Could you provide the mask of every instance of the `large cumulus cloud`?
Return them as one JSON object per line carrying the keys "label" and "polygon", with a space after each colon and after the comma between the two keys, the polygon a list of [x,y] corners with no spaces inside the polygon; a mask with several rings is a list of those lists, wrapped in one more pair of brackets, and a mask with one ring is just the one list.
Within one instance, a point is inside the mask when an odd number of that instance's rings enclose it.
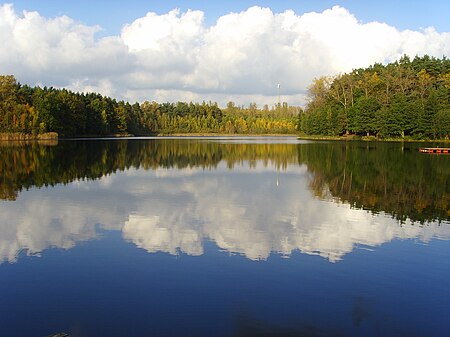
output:
{"label": "large cumulus cloud", "polygon": [[101,27],[84,25],[66,16],[46,18],[35,12],[17,13],[11,4],[0,5],[0,38],[6,48],[0,49],[0,73],[14,73],[21,82],[67,87],[79,91],[96,91],[119,98],[142,101],[147,100],[215,100],[222,104],[231,99],[242,105],[252,101],[271,104],[277,101],[277,83],[281,83],[283,99],[292,104],[301,104],[306,88],[314,77],[339,73],[378,62],[391,62],[406,54],[411,56],[427,54],[438,57],[450,54],[450,33],[439,33],[433,27],[419,31],[403,30],[378,22],[361,23],[349,10],[337,6],[319,13],[312,12],[301,14],[290,11],[275,13],[268,8],[252,7],[240,13],[232,13],[222,16],[211,26],[205,25],[205,14],[200,11],[181,12],[176,10],[160,15],[151,12],[124,26],[119,36],[96,37]]}

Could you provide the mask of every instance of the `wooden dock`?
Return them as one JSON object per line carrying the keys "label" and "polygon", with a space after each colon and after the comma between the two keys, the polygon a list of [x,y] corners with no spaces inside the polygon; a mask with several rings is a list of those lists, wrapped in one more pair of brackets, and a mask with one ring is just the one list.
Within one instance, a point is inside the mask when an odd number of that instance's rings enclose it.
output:
{"label": "wooden dock", "polygon": [[419,148],[419,151],[423,153],[438,154],[450,154],[450,148]]}

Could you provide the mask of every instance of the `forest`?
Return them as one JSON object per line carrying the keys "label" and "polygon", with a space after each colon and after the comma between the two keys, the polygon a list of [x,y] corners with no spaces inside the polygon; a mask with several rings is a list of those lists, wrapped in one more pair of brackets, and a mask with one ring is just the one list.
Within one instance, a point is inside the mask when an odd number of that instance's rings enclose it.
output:
{"label": "forest", "polygon": [[373,136],[381,139],[392,138],[433,139],[448,139],[450,135],[450,60],[445,57],[438,59],[426,55],[422,57],[416,56],[412,61],[408,56],[404,56],[398,61],[384,65],[378,63],[364,69],[356,69],[351,72],[332,77],[325,76],[315,79],[308,89],[308,103],[300,118],[300,130],[307,135],[318,135],[335,136],[350,135]]}
{"label": "forest", "polygon": [[58,133],[60,139],[81,136],[130,135],[146,135],[179,133],[274,134],[296,133],[300,108],[290,106],[286,103],[274,105],[270,108],[266,105],[259,109],[254,102],[247,107],[239,106],[232,102],[228,103],[226,108],[221,110],[215,102],[189,103],[184,102],[170,103],[145,102],[131,104],[122,100],[118,101],[112,98],[95,93],[77,93],[64,89],[33,87],[19,84],[13,75],[0,76],[0,133],[17,133],[29,135],[37,135],[52,132]]}
{"label": "forest", "polygon": [[304,112],[300,107],[290,106],[286,103],[278,103],[270,107],[266,105],[259,108],[255,102],[246,107],[230,102],[222,109],[214,102],[195,103],[191,102],[161,103],[150,101],[132,104],[95,93],[78,93],[65,89],[33,87],[21,84],[11,75],[0,75],[0,134],[11,134],[40,135],[53,132],[64,138],[83,136],[130,135],[148,135],[181,133],[244,134],[293,134],[331,136],[367,136],[379,139],[450,139],[450,60],[445,57],[440,59],[426,56],[417,56],[412,60],[407,56],[386,65],[377,63],[367,68],[356,69],[349,73],[316,78],[308,88],[308,100]]}

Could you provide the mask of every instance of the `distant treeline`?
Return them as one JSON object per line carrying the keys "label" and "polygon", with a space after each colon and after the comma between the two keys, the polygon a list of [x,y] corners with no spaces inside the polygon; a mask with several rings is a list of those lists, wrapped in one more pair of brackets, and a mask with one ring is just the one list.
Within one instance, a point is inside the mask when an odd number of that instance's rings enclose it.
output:
{"label": "distant treeline", "polygon": [[331,136],[349,134],[353,134],[383,138],[396,138],[407,137],[415,139],[444,139],[450,137],[450,60],[446,58],[438,59],[429,56],[415,57],[412,61],[405,55],[398,61],[387,65],[377,64],[364,69],[356,69],[351,72],[332,77],[322,77],[315,79],[309,89],[309,102],[300,119],[300,130],[309,135],[327,135]]}
{"label": "distant treeline", "polygon": [[259,109],[254,103],[246,108],[237,106],[230,101],[225,109],[220,109],[217,104],[212,102],[194,103],[164,103],[148,102],[132,104],[95,93],[77,93],[64,89],[33,87],[19,84],[12,75],[0,76],[0,133],[18,133],[36,135],[55,131],[61,137],[88,136],[97,136],[117,134],[147,135],[162,133],[166,134],[175,133],[250,133],[254,134],[277,133],[294,133],[298,124],[299,108],[289,106],[285,103],[276,105],[270,108],[267,105]]}

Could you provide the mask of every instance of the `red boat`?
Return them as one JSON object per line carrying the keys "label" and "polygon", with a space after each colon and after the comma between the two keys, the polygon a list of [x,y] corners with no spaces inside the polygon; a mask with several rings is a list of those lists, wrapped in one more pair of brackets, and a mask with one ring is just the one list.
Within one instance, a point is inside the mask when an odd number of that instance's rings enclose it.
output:
{"label": "red boat", "polygon": [[419,151],[423,153],[440,154],[450,154],[450,148],[419,148]]}

